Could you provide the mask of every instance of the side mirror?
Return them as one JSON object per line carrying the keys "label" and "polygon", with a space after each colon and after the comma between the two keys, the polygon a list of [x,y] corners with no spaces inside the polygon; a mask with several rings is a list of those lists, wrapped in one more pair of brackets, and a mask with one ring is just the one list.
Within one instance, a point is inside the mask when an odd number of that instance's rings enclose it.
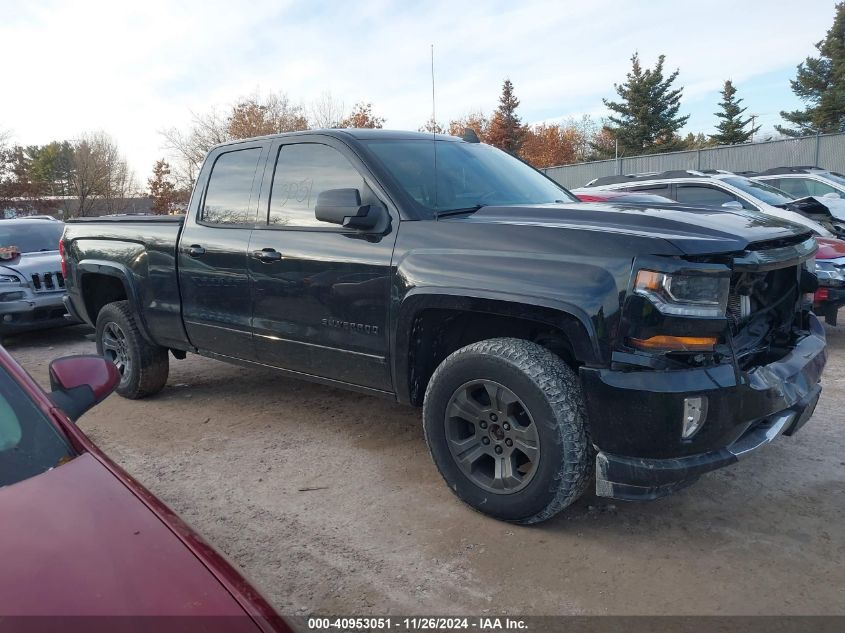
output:
{"label": "side mirror", "polygon": [[740,202],[736,201],[729,201],[722,204],[721,207],[727,209],[738,210],[742,210],[744,207]]}
{"label": "side mirror", "polygon": [[327,190],[318,194],[315,210],[316,220],[338,224],[346,228],[363,229],[370,229],[375,227],[381,218],[383,210],[379,206],[361,204],[360,193],[357,189],[344,188]]}
{"label": "side mirror", "polygon": [[841,199],[843,196],[835,192],[829,192],[825,194],[821,197],[828,199]]}
{"label": "side mirror", "polygon": [[115,365],[101,356],[90,355],[63,357],[52,361],[49,367],[49,372],[51,387],[50,399],[72,420],[76,420],[85,412],[108,397],[117,387],[121,380],[121,376]]}

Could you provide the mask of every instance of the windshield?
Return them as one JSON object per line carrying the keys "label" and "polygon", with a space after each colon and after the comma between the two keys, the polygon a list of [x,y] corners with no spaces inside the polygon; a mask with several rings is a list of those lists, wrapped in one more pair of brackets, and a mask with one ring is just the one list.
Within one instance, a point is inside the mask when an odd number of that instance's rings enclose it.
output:
{"label": "windshield", "polygon": [[731,177],[729,178],[724,178],[723,181],[741,190],[749,195],[770,205],[776,206],[786,204],[793,201],[795,199],[785,192],[768,185],[742,177]]}
{"label": "windshield", "polygon": [[39,474],[63,463],[73,457],[71,450],[51,422],[3,367],[0,367],[0,487],[10,485]]}
{"label": "windshield", "polygon": [[30,221],[22,223],[0,220],[0,248],[13,246],[23,253],[46,251],[54,251],[58,249],[58,243],[62,234],[64,226],[62,222],[56,222],[47,220],[41,221]]}
{"label": "windshield", "polygon": [[[492,205],[539,204],[578,201],[570,193],[524,163],[504,152],[486,144],[443,141],[419,140],[399,140],[369,141],[367,146],[410,197],[427,210],[432,213]],[[436,179],[435,174],[435,145],[436,149]]]}

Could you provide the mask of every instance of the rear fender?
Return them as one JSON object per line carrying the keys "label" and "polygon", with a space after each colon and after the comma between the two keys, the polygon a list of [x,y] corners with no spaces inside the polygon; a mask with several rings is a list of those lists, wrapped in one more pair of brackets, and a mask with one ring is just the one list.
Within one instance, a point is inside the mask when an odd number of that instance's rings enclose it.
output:
{"label": "rear fender", "polygon": [[[126,298],[136,318],[141,334],[151,343],[156,344],[150,333],[143,312],[138,285],[132,272],[128,267],[120,263],[106,260],[85,259],[80,261],[76,264],[77,274],[81,284],[84,274],[97,274],[109,276],[118,279],[122,284]],[[82,317],[92,325],[96,325],[97,315],[89,315],[84,295],[85,289],[80,286],[81,304],[77,309]]]}

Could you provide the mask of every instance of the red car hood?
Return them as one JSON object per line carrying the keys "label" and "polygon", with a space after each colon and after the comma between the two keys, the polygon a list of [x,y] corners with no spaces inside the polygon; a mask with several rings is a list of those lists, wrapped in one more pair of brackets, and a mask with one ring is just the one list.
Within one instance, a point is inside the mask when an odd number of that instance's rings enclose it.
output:
{"label": "red car hood", "polygon": [[[0,489],[0,615],[108,615],[239,616],[219,619],[220,631],[255,631],[257,627],[227,590],[173,532],[101,463],[90,454],[84,453],[69,462],[28,480]],[[203,630],[216,630],[215,619],[204,621]]]}

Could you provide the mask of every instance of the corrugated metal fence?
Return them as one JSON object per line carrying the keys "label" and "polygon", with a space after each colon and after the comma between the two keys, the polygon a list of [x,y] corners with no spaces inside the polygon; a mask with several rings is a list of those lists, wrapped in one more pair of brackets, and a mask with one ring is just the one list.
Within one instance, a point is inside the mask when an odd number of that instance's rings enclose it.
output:
{"label": "corrugated metal fence", "polygon": [[781,166],[816,165],[845,174],[845,134],[829,134],[730,146],[723,146],[671,153],[647,155],[553,167],[543,170],[548,176],[568,188],[581,187],[594,178],[612,175],[692,169],[698,170],[719,169],[734,171],[753,170],[758,171]]}

